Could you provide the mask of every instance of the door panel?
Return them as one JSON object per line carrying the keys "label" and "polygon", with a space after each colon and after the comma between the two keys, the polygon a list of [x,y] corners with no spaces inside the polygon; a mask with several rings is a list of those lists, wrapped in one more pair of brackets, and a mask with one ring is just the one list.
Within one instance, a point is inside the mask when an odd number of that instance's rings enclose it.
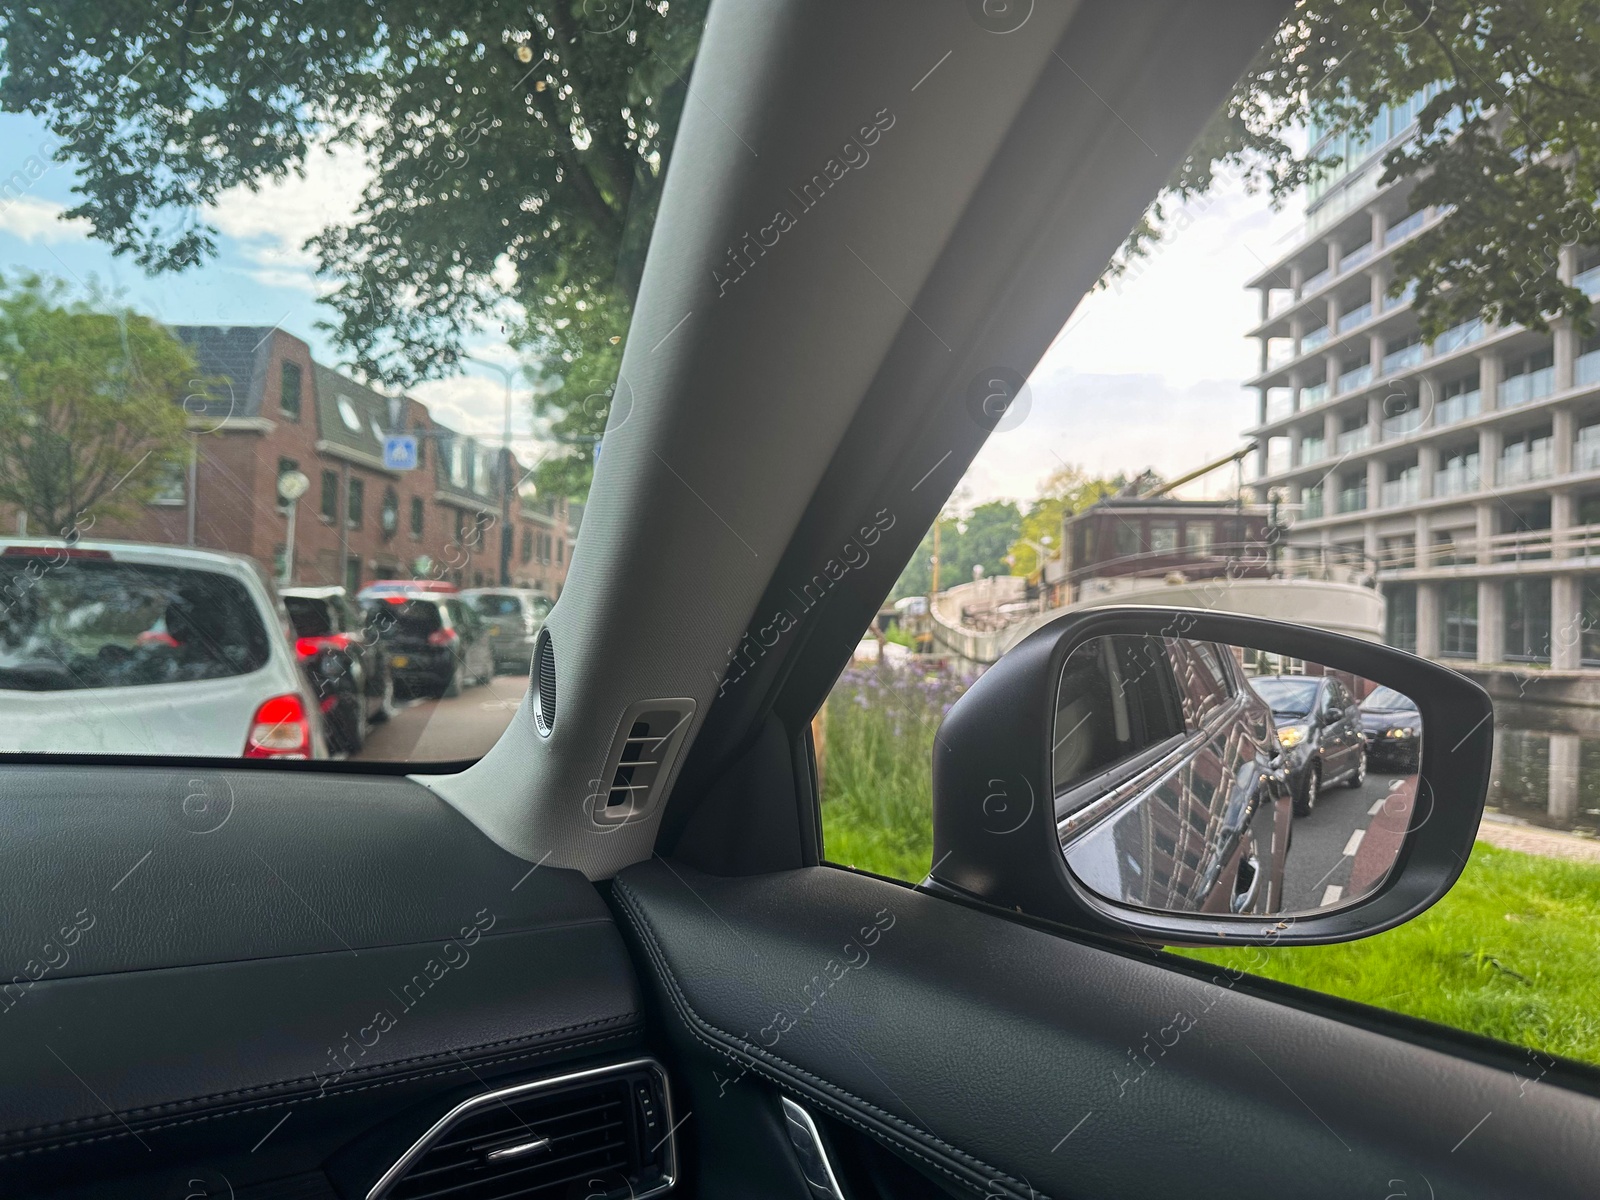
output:
{"label": "door panel", "polygon": [[595,887],[576,871],[537,867],[503,852],[436,796],[409,780],[274,772],[13,768],[0,773],[8,836],[0,846],[0,1038],[0,1194],[49,1194],[70,1183],[76,1195],[165,1195],[170,1174],[200,1163],[219,1170],[232,1187],[320,1170],[356,1136],[377,1132],[372,1166],[381,1171],[438,1116],[446,1100],[579,1059],[618,1058],[641,1046],[640,1000],[625,945]]}
{"label": "door panel", "polygon": [[689,1055],[721,1061],[718,1090],[700,1109],[757,1100],[774,1086],[969,1194],[1018,1197],[1299,1196],[1426,1195],[1555,1197],[1589,1195],[1600,1172],[1600,1100],[1222,986],[1133,957],[1082,944],[900,886],[827,866],[745,878],[714,878],[653,861],[622,872],[613,893],[652,979],[666,1025]]}

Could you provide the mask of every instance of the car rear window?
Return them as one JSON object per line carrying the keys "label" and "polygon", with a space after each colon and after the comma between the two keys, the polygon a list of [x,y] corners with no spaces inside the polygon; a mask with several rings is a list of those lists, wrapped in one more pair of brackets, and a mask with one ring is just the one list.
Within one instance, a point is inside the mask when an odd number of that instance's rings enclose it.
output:
{"label": "car rear window", "polygon": [[516,597],[501,595],[480,595],[471,598],[471,602],[478,612],[487,617],[514,615],[520,615],[520,602]]}
{"label": "car rear window", "polygon": [[284,601],[295,633],[299,637],[315,637],[326,636],[335,632],[329,606],[326,602],[304,597],[285,597]]}
{"label": "car rear window", "polygon": [[138,686],[225,678],[259,670],[269,659],[269,639],[259,610],[241,581],[214,572],[72,558],[47,565],[41,560],[0,555],[0,690],[57,691]]}
{"label": "car rear window", "polygon": [[402,638],[424,638],[442,628],[443,623],[439,607],[436,603],[425,600],[409,600],[399,603],[387,602],[375,607],[373,620],[381,635]]}

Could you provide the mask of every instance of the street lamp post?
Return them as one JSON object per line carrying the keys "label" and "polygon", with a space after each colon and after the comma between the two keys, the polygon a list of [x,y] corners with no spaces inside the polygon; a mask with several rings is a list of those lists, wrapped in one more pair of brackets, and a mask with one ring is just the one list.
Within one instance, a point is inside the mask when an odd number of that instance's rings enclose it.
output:
{"label": "street lamp post", "polygon": [[310,479],[302,472],[294,470],[280,474],[277,485],[278,494],[287,503],[287,521],[284,565],[280,582],[286,586],[292,584],[294,572],[296,521],[298,502],[310,487]]}

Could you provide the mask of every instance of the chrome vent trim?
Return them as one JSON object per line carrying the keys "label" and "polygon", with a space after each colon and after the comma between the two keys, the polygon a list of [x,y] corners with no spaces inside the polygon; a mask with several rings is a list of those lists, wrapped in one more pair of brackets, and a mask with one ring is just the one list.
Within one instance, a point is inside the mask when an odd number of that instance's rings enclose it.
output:
{"label": "chrome vent trim", "polygon": [[[479,1094],[455,1106],[438,1120],[379,1178],[366,1195],[366,1200],[383,1200],[414,1176],[412,1172],[432,1151],[453,1148],[446,1136],[460,1124],[490,1109],[502,1108],[521,1123],[512,1105],[544,1093],[636,1077],[627,1095],[634,1105],[633,1120],[642,1153],[651,1157],[650,1170],[659,1177],[642,1187],[620,1176],[612,1187],[609,1180],[593,1179],[584,1185],[597,1200],[644,1200],[667,1193],[677,1182],[676,1127],[667,1073],[657,1059],[641,1058],[587,1070],[562,1074]],[[560,1153],[554,1138],[529,1136],[528,1132],[511,1131],[494,1143],[470,1148],[486,1167],[504,1168],[507,1187],[497,1194],[508,1198],[527,1194],[528,1184],[515,1182],[510,1176],[542,1161],[547,1153]],[[500,1176],[490,1174],[464,1184],[447,1184],[440,1190],[481,1195],[477,1188],[493,1184]],[[559,1187],[565,1181],[555,1180],[535,1185]],[[603,1192],[592,1190],[597,1183],[608,1184]],[[562,1191],[550,1193],[552,1197],[567,1195]],[[581,1094],[574,1099],[585,1103]]]}

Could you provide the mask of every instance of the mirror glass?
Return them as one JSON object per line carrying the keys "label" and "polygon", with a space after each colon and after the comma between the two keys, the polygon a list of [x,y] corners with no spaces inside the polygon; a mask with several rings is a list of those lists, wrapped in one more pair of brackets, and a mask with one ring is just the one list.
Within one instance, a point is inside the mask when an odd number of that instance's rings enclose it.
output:
{"label": "mirror glass", "polygon": [[1156,635],[1113,635],[1090,640],[1069,655],[1060,680],[1053,743],[1053,788],[1058,831],[1068,866],[1082,883],[1107,900],[1157,911],[1249,916],[1312,914],[1346,906],[1380,885],[1397,858],[1415,804],[1422,735],[1420,714],[1411,699],[1379,683],[1324,666],[1238,646]]}

